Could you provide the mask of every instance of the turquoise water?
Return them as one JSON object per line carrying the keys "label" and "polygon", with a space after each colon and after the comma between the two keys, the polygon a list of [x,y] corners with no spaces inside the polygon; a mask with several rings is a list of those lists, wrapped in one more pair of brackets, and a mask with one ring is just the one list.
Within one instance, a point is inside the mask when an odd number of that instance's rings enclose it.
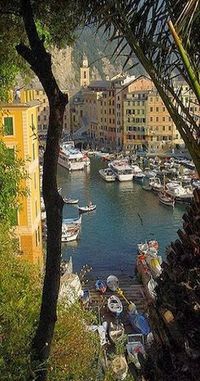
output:
{"label": "turquoise water", "polygon": [[[81,171],[69,173],[68,171],[60,167],[58,169],[58,185],[62,187],[62,195],[79,199],[79,205],[83,206],[87,205],[90,201],[97,205],[96,211],[87,214],[83,214],[81,230],[79,240],[71,243],[63,244],[62,253],[64,259],[73,258],[74,271],[79,271],[83,265],[87,264],[93,268],[93,273],[97,276],[110,273],[125,272],[132,276],[134,272],[134,266],[137,249],[137,243],[150,239],[158,239],[160,246],[160,255],[165,256],[165,247],[177,238],[177,230],[182,224],[182,215],[184,211],[183,207],[176,207],[173,209],[159,204],[157,196],[150,192],[144,191],[140,185],[134,182],[122,182],[107,183],[98,175],[98,170],[106,166],[104,162],[98,159],[92,159],[90,170]],[[64,217],[78,217],[78,211],[77,206],[65,205],[63,213]]]}

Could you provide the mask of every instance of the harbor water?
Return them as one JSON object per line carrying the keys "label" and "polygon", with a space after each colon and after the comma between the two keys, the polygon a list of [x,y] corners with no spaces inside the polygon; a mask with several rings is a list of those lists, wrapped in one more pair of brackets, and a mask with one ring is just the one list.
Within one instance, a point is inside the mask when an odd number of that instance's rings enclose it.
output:
{"label": "harbor water", "polygon": [[[78,240],[70,243],[62,244],[62,257],[67,260],[72,255],[74,271],[79,272],[82,267],[87,264],[93,268],[93,273],[96,277],[111,273],[116,274],[125,273],[131,276],[134,275],[135,259],[137,252],[137,243],[152,239],[157,239],[160,246],[160,255],[164,257],[166,248],[171,242],[178,238],[176,231],[182,226],[182,216],[185,209],[181,206],[175,207],[174,209],[160,204],[157,197],[153,192],[149,192],[142,189],[141,185],[133,181],[108,183],[101,178],[98,172],[100,168],[104,168],[108,165],[99,159],[92,158],[90,168],[80,171],[74,171],[70,173],[65,169],[58,165],[58,186],[62,188],[62,196],[66,197],[79,198],[79,206],[86,206],[91,200],[97,207],[94,212],[83,214],[80,235]],[[64,205],[63,217],[68,218],[79,216],[77,205]]]}

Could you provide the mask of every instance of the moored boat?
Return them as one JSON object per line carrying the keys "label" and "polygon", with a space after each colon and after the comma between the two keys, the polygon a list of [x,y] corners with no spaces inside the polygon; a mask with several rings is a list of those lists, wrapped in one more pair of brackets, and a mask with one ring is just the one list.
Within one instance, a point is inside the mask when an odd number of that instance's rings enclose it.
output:
{"label": "moored boat", "polygon": [[116,291],[117,289],[118,287],[119,289],[119,281],[117,277],[113,275],[112,275],[108,276],[108,277],[106,282],[108,287],[111,291]]}
{"label": "moored boat", "polygon": [[122,323],[116,323],[110,322],[108,328],[108,334],[109,338],[112,343],[115,343],[121,339],[122,339],[123,336],[125,331]]}
{"label": "moored boat", "polygon": [[112,168],[108,168],[104,169],[100,169],[99,172],[100,175],[105,181],[110,182],[114,182],[116,180],[116,176],[115,175],[111,169]]}
{"label": "moored boat", "polygon": [[164,204],[164,205],[173,207],[173,209],[175,205],[175,201],[174,197],[173,197],[165,192],[160,192],[158,196],[159,198],[160,203]]}
{"label": "moored boat", "polygon": [[78,149],[74,148],[74,143],[72,142],[65,142],[60,146],[60,150],[58,160],[58,164],[69,170],[69,171],[80,170],[84,169],[85,165],[84,159],[84,155]]}
{"label": "moored boat", "polygon": [[62,226],[62,231],[61,242],[68,242],[75,241],[78,237],[80,229],[80,227],[67,228]]}
{"label": "moored boat", "polygon": [[141,367],[138,354],[140,353],[144,356],[145,355],[144,342],[144,336],[141,334],[130,334],[132,335],[128,335],[128,343],[126,344],[126,348],[129,361],[134,363],[133,364],[137,367],[136,368],[140,369]]}
{"label": "moored boat", "polygon": [[122,313],[123,309],[122,303],[118,297],[114,295],[111,295],[108,299],[107,304],[109,311],[118,316]]}
{"label": "moored boat", "polygon": [[138,312],[134,303],[131,302],[128,307],[128,320],[130,324],[133,328],[135,332],[136,333],[138,333],[147,336],[151,331],[148,321],[147,317],[143,314]]}
{"label": "moored boat", "polygon": [[127,161],[123,160],[115,160],[110,163],[110,167],[116,176],[116,178],[120,181],[131,181],[133,178],[133,172],[131,167],[128,163]]}
{"label": "moored boat", "polygon": [[96,290],[103,294],[106,292],[107,287],[106,283],[102,280],[98,279],[95,284],[95,286]]}

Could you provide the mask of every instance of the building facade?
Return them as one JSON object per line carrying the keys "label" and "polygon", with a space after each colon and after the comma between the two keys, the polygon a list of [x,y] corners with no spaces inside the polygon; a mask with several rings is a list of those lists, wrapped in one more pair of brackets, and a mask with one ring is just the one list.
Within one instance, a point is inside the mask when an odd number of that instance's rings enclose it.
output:
{"label": "building facade", "polygon": [[13,153],[17,155],[17,157],[25,161],[25,165],[28,175],[28,179],[24,180],[29,193],[28,196],[20,199],[20,206],[17,217],[16,235],[19,239],[19,247],[23,258],[30,261],[41,265],[43,261],[42,244],[41,221],[40,196],[39,165],[37,130],[37,114],[38,102],[34,101],[32,101],[25,103],[13,103],[1,104],[1,118],[2,134],[1,138],[9,149],[13,150]]}

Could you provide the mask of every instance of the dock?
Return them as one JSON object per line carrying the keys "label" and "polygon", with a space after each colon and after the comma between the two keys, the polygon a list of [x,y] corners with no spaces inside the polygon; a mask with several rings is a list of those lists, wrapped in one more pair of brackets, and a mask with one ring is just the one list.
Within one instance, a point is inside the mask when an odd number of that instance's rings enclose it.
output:
{"label": "dock", "polygon": [[[90,296],[90,309],[98,311],[99,319],[101,322],[105,320],[109,322],[109,321],[113,321],[113,315],[108,311],[107,304],[107,300],[110,296],[114,294],[118,296],[121,301],[123,305],[124,310],[122,318],[125,328],[126,333],[131,333],[130,329],[129,324],[126,323],[126,313],[128,305],[126,301],[116,292],[110,291],[112,290],[107,289],[106,293],[102,295],[102,294],[95,290],[95,282],[97,278],[92,277],[90,273],[90,276],[85,285],[89,290]],[[119,280],[119,288],[123,291],[124,295],[128,301],[135,303],[137,308],[138,312],[143,312],[141,313],[147,312],[147,300],[145,294],[143,285],[142,285],[137,281],[136,277],[123,274],[112,274],[117,276]],[[107,280],[107,276],[102,279]],[[107,274],[108,277],[111,274]]]}

